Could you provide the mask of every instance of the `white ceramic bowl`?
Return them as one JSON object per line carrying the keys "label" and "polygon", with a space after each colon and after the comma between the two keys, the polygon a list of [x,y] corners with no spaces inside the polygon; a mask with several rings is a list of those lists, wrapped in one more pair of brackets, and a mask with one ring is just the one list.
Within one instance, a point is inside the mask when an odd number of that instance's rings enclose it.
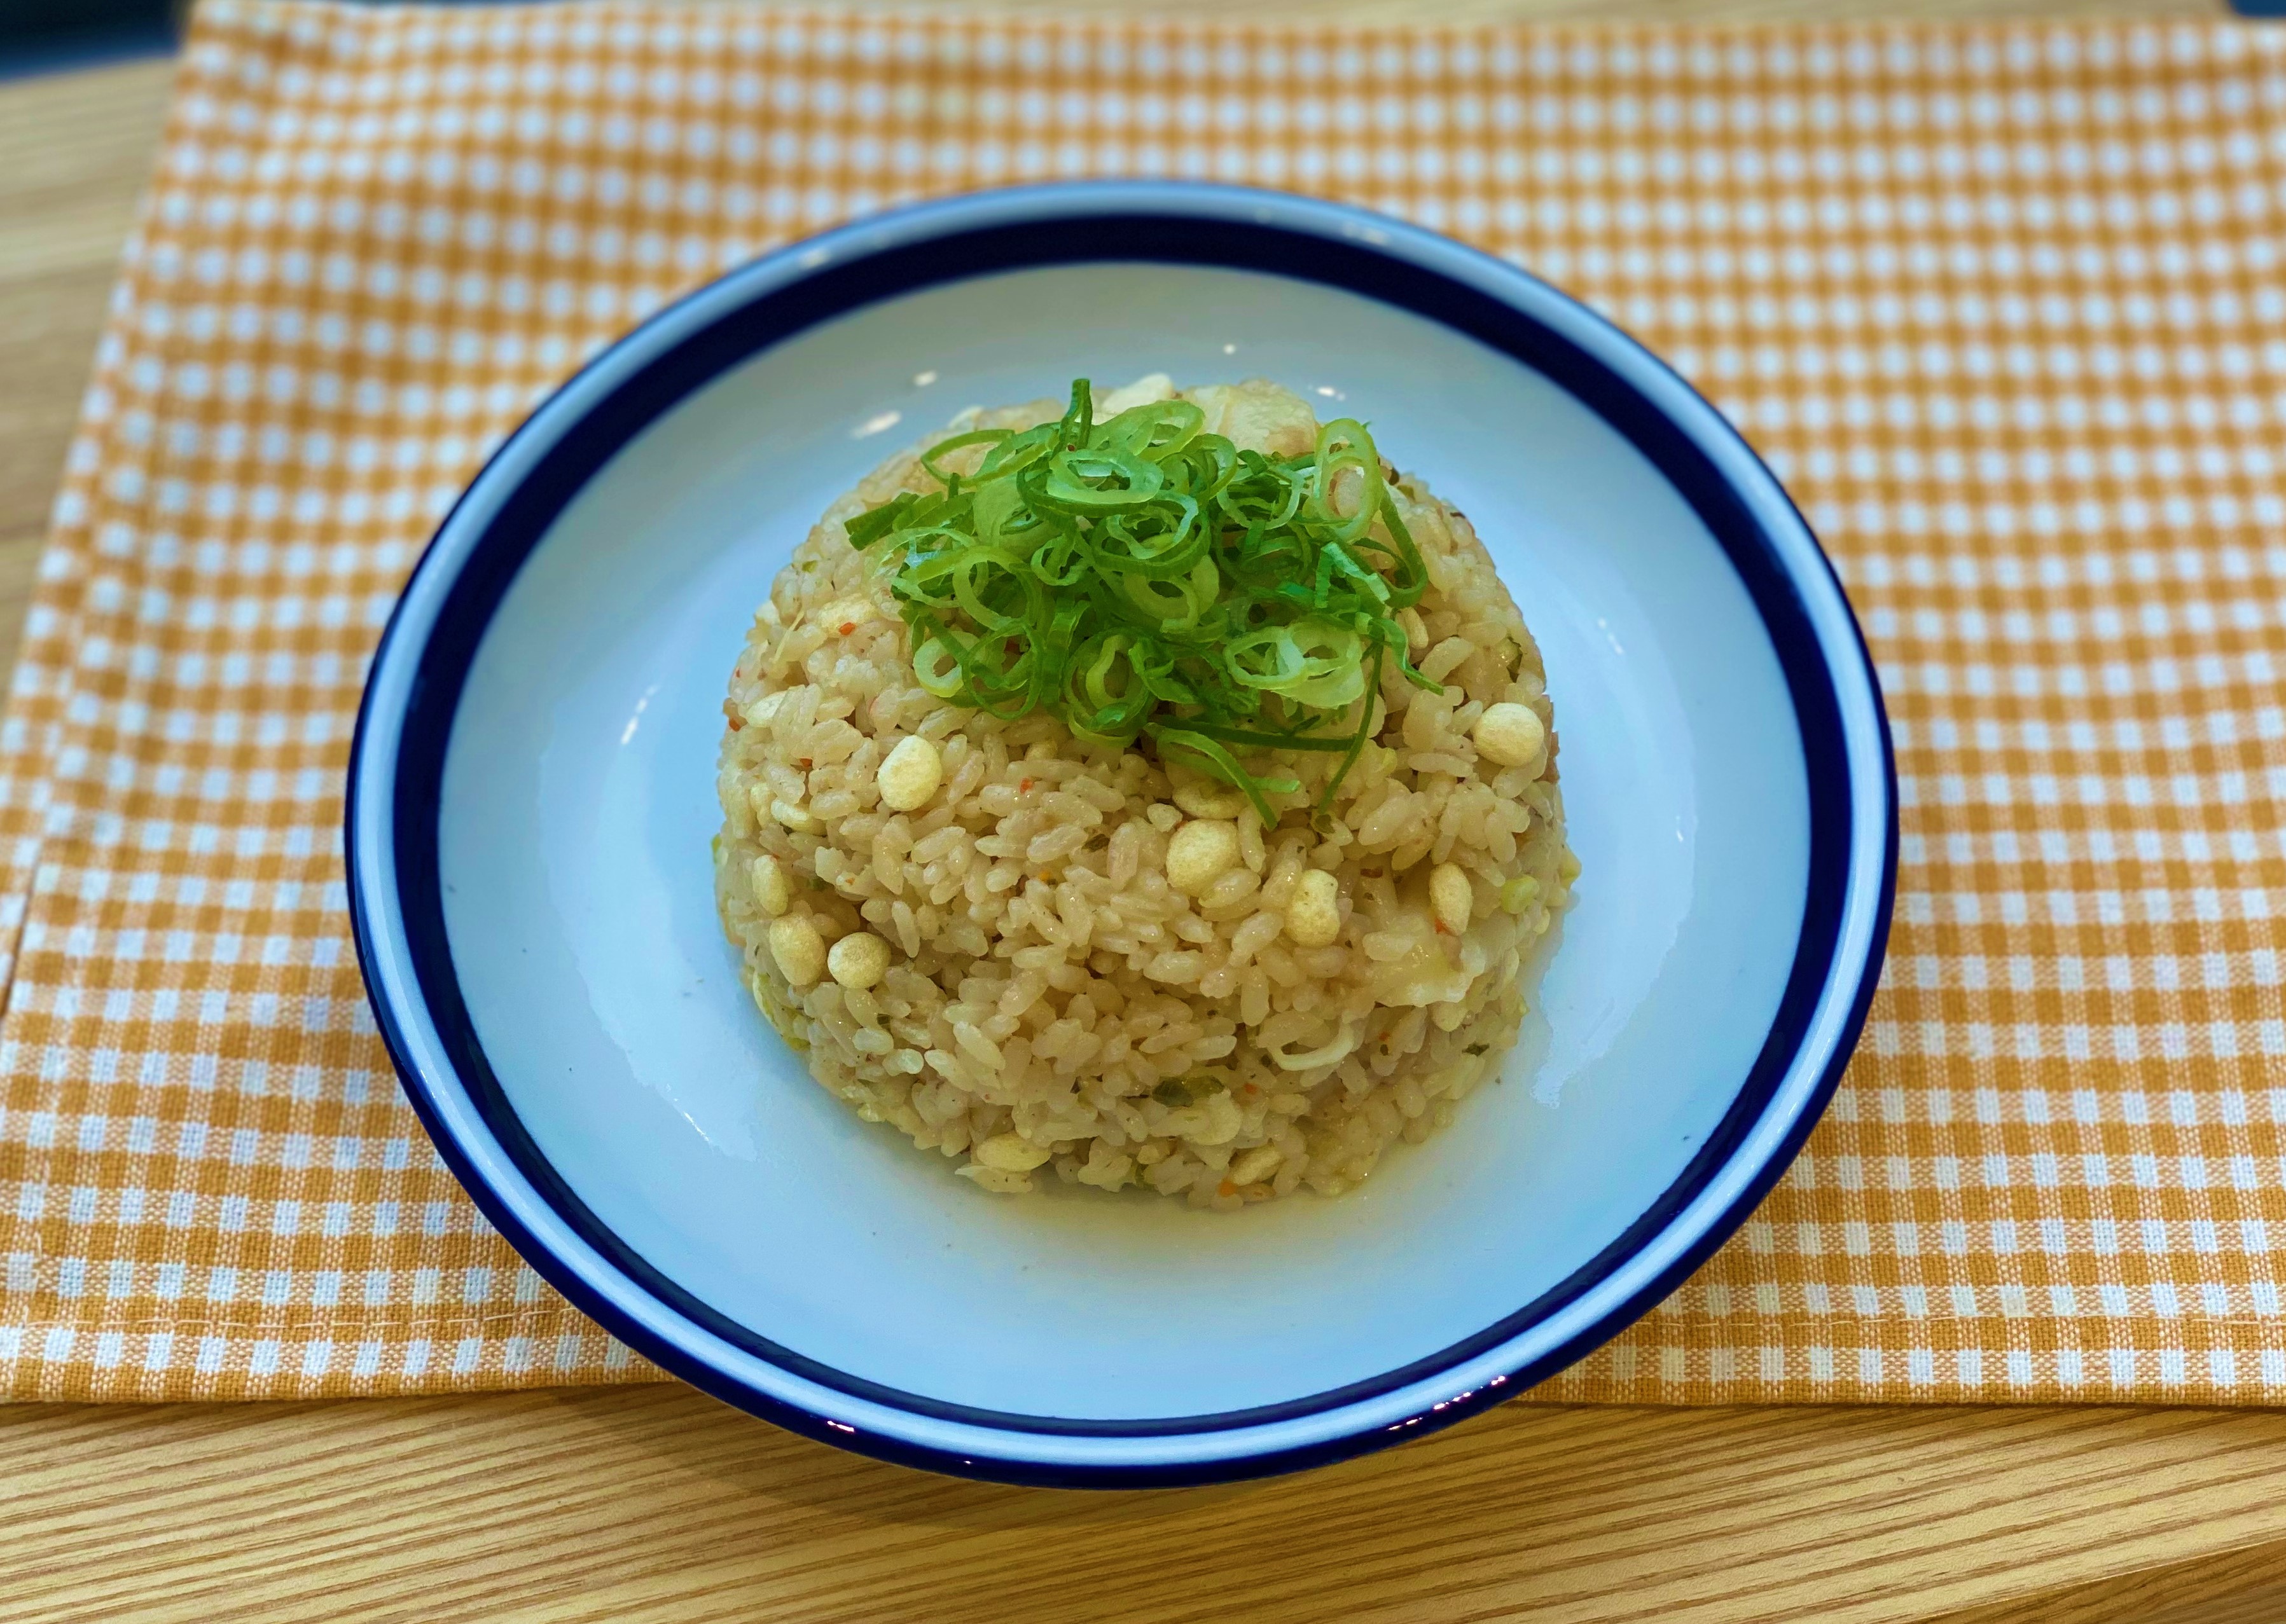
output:
{"label": "white ceramic bowl", "polygon": [[[1093,1485],[1196,1481],[1283,1470],[1380,1447],[1514,1393],[1621,1330],[1734,1230],[1802,1142],[1859,1033],[1887,930],[1895,863],[1894,776],[1875,677],[1830,566],[1777,482],[1715,412],[1644,349],[1580,305],[1506,264],[1404,224],[1332,205],[1231,188],[1136,183],[1050,186],[968,197],[870,219],[744,267],[650,319],[566,384],[508,440],[442,525],[381,643],[359,724],[347,833],[358,944],[377,1015],[409,1094],[450,1164],[496,1225],[569,1298],[645,1354],[721,1397],[807,1434],[884,1456],[991,1478]],[[1569,824],[1583,871],[1520,1049],[1447,1133],[1391,1153],[1367,1186],[1336,1201],[1304,1196],[1227,1216],[1084,1190],[999,1200],[824,1094],[750,1004],[711,902],[713,773],[729,668],[774,574],[831,498],[963,406],[1060,394],[1075,374],[1113,385],[1156,369],[1189,382],[1268,375],[1369,421],[1386,451],[1472,516],[1542,644],[1559,726]]]}

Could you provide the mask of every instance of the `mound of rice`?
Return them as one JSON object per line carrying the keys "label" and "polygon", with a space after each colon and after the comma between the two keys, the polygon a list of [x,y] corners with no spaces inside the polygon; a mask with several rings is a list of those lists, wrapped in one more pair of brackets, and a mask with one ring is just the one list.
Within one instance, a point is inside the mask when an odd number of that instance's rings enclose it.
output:
{"label": "mound of rice", "polygon": [[[934,489],[914,451],[895,457],[827,513],[775,582],[732,676],[718,782],[726,823],[715,846],[719,909],[758,1005],[825,1087],[870,1121],[887,1121],[989,1191],[1022,1193],[1044,1175],[1113,1190],[1133,1185],[1225,1210],[1305,1188],[1336,1195],[1367,1177],[1391,1142],[1423,1140],[1503,1058],[1525,1011],[1527,960],[1566,899],[1578,866],[1566,847],[1550,708],[1537,646],[1468,522],[1412,477],[1389,475],[1432,585],[1403,619],[1418,670],[1445,685],[1440,698],[1385,673],[1376,737],[1340,786],[1324,833],[1308,810],[1332,768],[1322,754],[1290,765],[1304,791],[1268,829],[1237,790],[1146,754],[1083,746],[1044,713],[1012,724],[940,701],[916,684],[906,625],[844,532],[844,520],[902,491]],[[1187,390],[1212,431],[1269,453],[1308,449],[1318,426],[1306,403],[1272,384]],[[1055,420],[1060,401],[963,415],[948,432]],[[1157,376],[1107,397],[1102,414],[1173,393]]]}

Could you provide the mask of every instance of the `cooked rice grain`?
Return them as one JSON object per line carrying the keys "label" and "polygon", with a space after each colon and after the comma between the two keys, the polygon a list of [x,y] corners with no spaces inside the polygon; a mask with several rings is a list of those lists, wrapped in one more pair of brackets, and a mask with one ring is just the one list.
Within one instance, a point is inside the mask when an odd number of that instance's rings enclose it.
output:
{"label": "cooked rice grain", "polygon": [[[1509,767],[1480,757],[1471,730],[1492,704],[1522,704],[1552,725],[1540,653],[1470,523],[1412,478],[1391,477],[1432,585],[1405,621],[1417,667],[1446,686],[1439,698],[1384,673],[1377,736],[1337,790],[1330,834],[1313,831],[1308,814],[1333,758],[1309,755],[1290,767],[1304,790],[1268,830],[1236,791],[1142,753],[1084,747],[1044,714],[1010,724],[942,702],[916,685],[905,624],[842,530],[853,514],[932,482],[909,451],[893,459],[828,512],[777,578],[732,676],[718,782],[726,822],[716,846],[718,905],[756,1001],[824,1087],[856,1110],[962,1163],[957,1173],[995,1192],[1027,1192],[1042,1173],[1110,1190],[1133,1185],[1221,1209],[1308,1189],[1336,1195],[1366,1178],[1391,1142],[1424,1140],[1502,1061],[1524,1015],[1526,960],[1566,900],[1578,866],[1566,848],[1552,726],[1537,757]],[[1194,390],[1213,429],[1256,449],[1288,450],[1310,408],[1274,385]],[[910,811],[884,803],[882,766],[893,749],[915,737],[932,745],[941,781]],[[1060,414],[1047,403],[964,416],[953,427],[1024,427]],[[891,802],[910,802],[928,753],[912,746],[888,776]],[[830,972],[832,947],[861,931],[879,940],[843,950],[852,985]],[[1451,930],[1466,883],[1469,923]]]}

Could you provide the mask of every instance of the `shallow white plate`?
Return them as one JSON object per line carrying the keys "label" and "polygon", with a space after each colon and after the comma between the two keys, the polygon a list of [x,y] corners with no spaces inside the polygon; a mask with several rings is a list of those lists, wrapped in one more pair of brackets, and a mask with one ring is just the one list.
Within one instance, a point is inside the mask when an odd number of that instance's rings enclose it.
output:
{"label": "shallow white plate", "polygon": [[[1854,1043],[1878,968],[1894,874],[1894,789],[1880,698],[1848,607],[1815,543],[1770,476],[1706,404],[1613,328],[1515,270],[1397,224],[1327,205],[1217,187],[1097,184],[979,196],[873,220],[752,265],[651,319],[544,404],[483,473],[438,533],[376,655],[353,765],[349,840],[359,944],[377,1011],[411,1095],[462,1181],[536,1267],[640,1350],[725,1398],[819,1437],[952,1471],[1065,1483],[1180,1481],[1278,1470],[1369,1447],[1449,1420],[1547,1373],[1619,1330],[1730,1232],[1800,1144]],[[750,1004],[712,907],[713,777],[729,669],[774,574],[824,506],[899,444],[926,436],[960,407],[1061,395],[1076,374],[1111,386],[1157,369],[1191,383],[1266,375],[1371,423],[1383,451],[1470,514],[1542,645],[1561,736],[1566,812],[1583,871],[1519,1051],[1444,1135],[1393,1151],[1359,1192],[1210,1215],[1139,1195],[993,1199],[824,1094]]]}

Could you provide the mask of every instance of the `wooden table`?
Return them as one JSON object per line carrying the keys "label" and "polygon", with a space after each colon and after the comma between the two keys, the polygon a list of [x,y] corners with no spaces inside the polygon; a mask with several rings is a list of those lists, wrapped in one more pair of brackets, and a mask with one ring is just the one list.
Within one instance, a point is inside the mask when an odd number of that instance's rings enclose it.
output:
{"label": "wooden table", "polygon": [[[1230,1620],[1255,1624],[1380,1620],[1944,1620],[1948,1624],[2074,1624],[2101,1620],[2241,1624],[2286,1618],[2286,1413],[2104,1408],[1599,1408],[1512,1405],[1394,1453],[1266,1485],[1155,1495],[1049,1493],[961,1483],[874,1463],[793,1439],[677,1386],[635,1390],[306,1405],[0,1408],[0,1619],[769,1620]],[[116,254],[156,138],[169,68],[142,61],[0,85],[0,663],[12,657],[41,533]],[[1747,16],[1807,9],[1746,0],[1360,0],[1350,14]],[[1886,5],[1826,0],[1814,14],[1878,12]],[[1230,0],[1176,0],[1230,13]],[[2053,12],[2112,8],[2057,0]]]}

